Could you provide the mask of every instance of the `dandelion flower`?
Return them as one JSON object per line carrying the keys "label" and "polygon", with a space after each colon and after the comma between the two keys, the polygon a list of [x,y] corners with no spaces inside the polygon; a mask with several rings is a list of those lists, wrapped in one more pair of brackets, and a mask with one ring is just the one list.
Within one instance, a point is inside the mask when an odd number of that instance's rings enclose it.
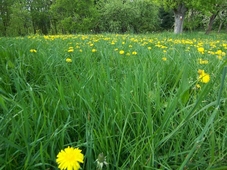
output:
{"label": "dandelion flower", "polygon": [[199,64],[208,64],[208,60],[204,60],[200,58],[198,60]]}
{"label": "dandelion flower", "polygon": [[30,52],[33,53],[37,53],[37,50],[34,49],[30,49]]}
{"label": "dandelion flower", "polygon": [[96,49],[92,49],[93,54],[94,53],[98,51]]}
{"label": "dandelion flower", "polygon": [[124,54],[124,50],[120,50],[119,53],[119,54],[123,55]]}
{"label": "dandelion flower", "polygon": [[202,70],[199,69],[198,71],[199,77],[198,78],[200,82],[204,83],[208,83],[210,80],[210,75],[204,72],[206,71]]}
{"label": "dandelion flower", "polygon": [[72,59],[70,58],[66,58],[66,62],[71,63],[72,61]]}
{"label": "dandelion flower", "polygon": [[168,59],[165,57],[163,57],[162,60],[165,61]]}
{"label": "dandelion flower", "polygon": [[220,60],[222,60],[223,59],[221,55],[219,55],[216,57]]}
{"label": "dandelion flower", "polygon": [[80,164],[78,163],[83,163],[84,155],[82,154],[80,149],[71,147],[68,146],[68,147],[63,150],[62,150],[58,153],[56,161],[58,164],[58,168],[61,170],[78,170],[80,168]]}
{"label": "dandelion flower", "polygon": [[137,55],[137,53],[138,52],[134,51],[133,50],[132,55]]}
{"label": "dandelion flower", "polygon": [[205,49],[203,47],[199,47],[197,48],[198,52],[201,52],[199,53],[204,54]]}
{"label": "dandelion flower", "polygon": [[196,84],[196,88],[199,89],[201,88],[200,84]]}
{"label": "dandelion flower", "polygon": [[72,53],[74,50],[75,49],[72,48],[68,49],[68,53]]}

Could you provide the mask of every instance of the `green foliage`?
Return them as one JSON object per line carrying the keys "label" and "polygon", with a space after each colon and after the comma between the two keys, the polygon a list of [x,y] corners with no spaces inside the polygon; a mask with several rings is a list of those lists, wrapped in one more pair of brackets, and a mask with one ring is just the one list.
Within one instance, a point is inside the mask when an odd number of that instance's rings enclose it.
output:
{"label": "green foliage", "polygon": [[11,6],[11,10],[12,12],[10,15],[9,25],[7,28],[7,35],[10,36],[21,36],[31,34],[33,30],[32,23],[32,19],[30,14],[28,10],[24,8],[25,4],[20,3],[16,2]]}
{"label": "green foliage", "polygon": [[6,1],[0,1],[0,12],[1,10],[0,15],[0,35],[6,36],[6,29],[9,25],[11,11],[10,10],[11,4],[12,6],[14,1],[12,0],[8,0]]}
{"label": "green foliage", "polygon": [[57,21],[55,22],[54,22],[60,33],[71,33],[90,32],[92,28],[96,25],[96,22],[98,15],[96,8],[94,5],[94,1],[93,0],[83,1],[78,0],[74,1],[61,0],[57,0],[51,5],[52,21]]}
{"label": "green foliage", "polygon": [[115,0],[117,1],[112,1],[102,2],[101,5],[99,3],[99,9],[100,17],[99,24],[97,29],[101,31],[108,32],[116,32],[120,33],[129,32],[134,32],[138,33],[141,32],[145,32],[157,30],[158,22],[158,8],[154,4],[149,1],[139,1],[141,0],[133,1],[129,1],[129,0],[124,2],[121,0]]}
{"label": "green foliage", "polygon": [[161,21],[160,26],[161,29],[166,29],[168,30],[173,28],[174,22],[174,14],[172,10],[168,11],[167,11],[162,8],[160,8],[159,13],[159,17]]}
{"label": "green foliage", "polygon": [[184,23],[184,28],[187,30],[193,31],[198,30],[204,30],[206,27],[208,23],[203,23],[204,19],[205,21],[205,16],[200,12],[196,10],[190,9],[192,10],[189,10],[185,18]]}
{"label": "green foliage", "polygon": [[[109,165],[104,169],[210,169],[227,168],[227,147],[226,136],[227,110],[226,103],[227,99],[226,80],[226,53],[227,43],[225,34],[206,36],[200,33],[184,34],[178,36],[166,33],[165,34],[139,35],[123,35],[115,34],[52,36],[35,36],[15,38],[0,38],[0,99],[0,169],[57,169],[56,156],[58,152],[68,146],[79,147],[85,156],[84,164],[81,165],[83,169],[96,170],[96,160],[99,154],[103,152]],[[199,69],[203,69],[210,74],[210,82],[203,84],[197,79]],[[205,49],[203,54],[196,49],[202,45]],[[207,64],[201,64],[199,59],[208,60]],[[217,50],[222,57],[217,59]],[[73,62],[65,62],[68,57]],[[124,54],[119,54],[120,50],[124,50]],[[200,89],[195,85],[200,84]]]}
{"label": "green foliage", "polygon": [[[210,0],[206,2],[202,0],[199,1],[195,0],[191,1],[185,0],[163,0],[159,1],[155,0],[117,0],[113,1],[109,0],[85,0],[87,1],[76,0],[72,1],[68,0],[7,0],[0,1],[0,36],[18,36],[32,34],[56,34],[85,33],[111,32],[126,33],[143,33],[155,31],[162,29],[171,29],[173,26],[172,10],[178,8],[180,4],[184,4],[188,10],[196,10],[201,14],[197,17],[189,14],[186,23],[186,29],[192,30],[194,29],[201,28],[200,23],[205,20],[213,14],[217,14],[226,9],[226,2],[221,0],[214,1]],[[220,23],[219,19],[218,17],[216,23]]]}

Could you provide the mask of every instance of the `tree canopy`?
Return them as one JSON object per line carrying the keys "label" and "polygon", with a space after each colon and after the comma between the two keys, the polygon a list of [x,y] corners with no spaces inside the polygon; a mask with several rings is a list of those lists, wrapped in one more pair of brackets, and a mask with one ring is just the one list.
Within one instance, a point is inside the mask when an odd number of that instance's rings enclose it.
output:
{"label": "tree canopy", "polygon": [[197,16],[195,15],[187,20],[188,25],[200,28],[204,26],[196,23],[202,22],[200,20],[206,19],[206,30],[210,31],[213,25],[214,21],[218,20],[224,25],[226,21],[219,17],[221,13],[227,9],[227,2],[220,0],[155,0],[83,0],[29,0],[2,0],[0,3],[0,36],[21,36],[31,34],[61,34],[84,33],[116,32],[119,33],[143,33],[157,31],[165,29],[171,30],[174,25],[174,33],[181,33],[184,27],[183,23],[192,11],[201,15]]}

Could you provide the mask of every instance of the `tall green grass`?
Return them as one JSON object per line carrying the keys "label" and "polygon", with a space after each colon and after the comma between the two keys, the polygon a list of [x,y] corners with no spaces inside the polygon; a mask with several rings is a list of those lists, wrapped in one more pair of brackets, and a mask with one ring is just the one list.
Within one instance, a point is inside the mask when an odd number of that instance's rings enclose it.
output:
{"label": "tall green grass", "polygon": [[[226,128],[227,118],[226,98],[227,94],[225,77],[226,71],[226,56],[223,52],[222,60],[218,59],[216,54],[209,54],[208,51],[216,52],[218,50],[227,51],[224,44],[227,44],[226,35],[213,35],[209,37],[198,34],[193,35],[189,34],[177,36],[166,33],[165,34],[143,35],[111,35],[107,34],[91,35],[51,36],[47,37],[41,36],[10,38],[0,38],[0,74],[0,169],[57,169],[56,156],[58,152],[68,146],[79,147],[85,156],[85,160],[82,169],[96,169],[96,160],[99,154],[103,152],[109,165],[103,169],[227,169],[227,132]],[[199,83],[197,69],[203,69],[210,74],[211,80],[208,84]],[[205,54],[198,53],[197,48],[200,42],[205,49]],[[209,60],[208,64],[198,64],[198,58]],[[70,47],[75,50],[71,53],[67,52]],[[32,53],[29,49],[36,49],[37,53]],[[124,55],[119,54],[119,50],[124,50]],[[66,62],[66,58],[71,58],[72,62]],[[200,84],[201,88],[197,88],[195,84]],[[190,40],[192,44],[184,42]],[[138,52],[134,56],[132,52]],[[96,52],[91,51],[96,48]]]}

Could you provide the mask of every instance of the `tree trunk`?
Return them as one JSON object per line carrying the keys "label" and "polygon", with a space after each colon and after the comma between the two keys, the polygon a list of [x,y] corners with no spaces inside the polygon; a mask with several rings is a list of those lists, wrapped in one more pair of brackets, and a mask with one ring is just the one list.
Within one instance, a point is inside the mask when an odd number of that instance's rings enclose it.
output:
{"label": "tree trunk", "polygon": [[184,32],[183,31],[183,23],[187,9],[184,4],[179,4],[177,8],[174,9],[174,16],[175,20],[174,27],[174,33],[177,34]]}
{"label": "tree trunk", "polygon": [[222,27],[223,21],[221,21],[221,22],[218,29],[218,33],[220,33]]}
{"label": "tree trunk", "polygon": [[209,34],[212,29],[213,24],[215,19],[217,15],[218,14],[213,14],[210,18],[207,30],[206,30],[205,34]]}

